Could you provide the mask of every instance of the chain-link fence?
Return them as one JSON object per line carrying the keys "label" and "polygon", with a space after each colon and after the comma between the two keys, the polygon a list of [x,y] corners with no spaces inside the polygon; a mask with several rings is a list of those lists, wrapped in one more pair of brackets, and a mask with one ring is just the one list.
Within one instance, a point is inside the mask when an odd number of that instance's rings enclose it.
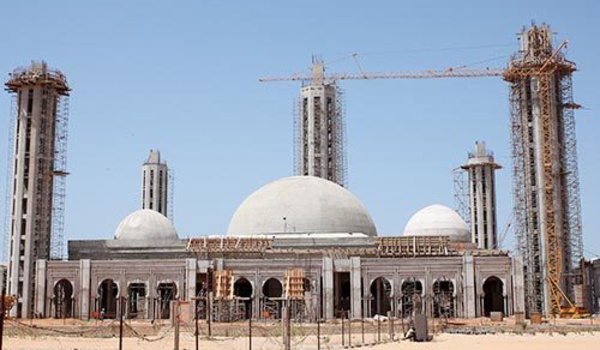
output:
{"label": "chain-link fence", "polygon": [[159,322],[136,320],[124,320],[121,325],[120,320],[95,320],[87,321],[68,319],[49,319],[21,321],[17,320],[5,320],[2,350],[38,350],[67,349],[88,350],[143,349],[147,350],[182,349],[192,350],[197,348],[202,349],[248,349],[255,350],[296,349],[301,350],[336,349],[393,341],[402,337],[402,321],[384,318],[348,320],[346,317],[325,322],[304,323],[282,320],[247,320],[228,323],[208,323],[204,320],[188,323],[173,324],[166,320]]}

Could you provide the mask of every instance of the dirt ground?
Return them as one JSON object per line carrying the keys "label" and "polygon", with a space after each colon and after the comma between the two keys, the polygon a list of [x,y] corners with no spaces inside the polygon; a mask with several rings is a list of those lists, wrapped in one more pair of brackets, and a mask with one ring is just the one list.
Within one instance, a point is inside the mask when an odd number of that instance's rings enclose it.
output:
{"label": "dirt ground", "polygon": [[[450,349],[468,349],[503,350],[510,349],[545,350],[574,348],[589,349],[597,349],[600,343],[600,334],[579,334],[571,333],[567,335],[551,335],[547,334],[525,335],[510,335],[506,334],[488,335],[474,335],[438,334],[430,343],[415,343],[406,341],[381,344],[369,347],[374,350],[411,349],[437,349],[441,350]],[[46,338],[6,338],[4,342],[4,349],[17,350],[64,350],[75,349],[79,350],[90,349],[118,349],[118,338],[99,339],[64,337],[48,337]],[[240,338],[217,338],[212,340],[202,339],[199,348],[206,350],[221,350],[248,349],[248,339]],[[123,349],[133,349],[154,350],[173,349],[173,339],[169,337],[157,342],[147,342],[134,338],[124,338]],[[253,338],[252,349],[274,350],[283,348],[280,341],[269,338]],[[194,339],[189,335],[182,334],[180,341],[180,349],[195,349]],[[293,344],[292,349],[317,349],[315,339],[308,339],[300,344]],[[326,343],[321,345],[321,349],[330,349],[341,348],[338,344],[334,345]]]}
{"label": "dirt ground", "polygon": [[[376,350],[407,349],[470,349],[501,350],[512,349],[543,350],[561,349],[577,347],[583,349],[600,349],[600,319],[570,320],[547,320],[543,325],[516,325],[513,319],[508,318],[501,322],[492,322],[487,318],[464,320],[450,320],[447,325],[431,323],[429,328],[435,332],[433,340],[427,343],[416,343],[397,340],[401,335],[402,324],[395,322],[395,341],[390,342],[387,324],[380,328],[381,332],[377,334],[377,325],[371,321],[364,323],[365,334],[361,333],[362,323],[358,320],[352,321],[350,341],[346,322],[344,343],[341,338],[341,324],[336,321],[321,325],[320,349],[341,349],[345,346],[359,347],[364,345]],[[7,321],[3,341],[3,349],[18,350],[119,350],[119,331],[118,322],[114,320],[99,321],[59,320],[42,320]],[[124,331],[122,349],[161,350],[174,349],[175,328],[167,322],[151,323],[147,321],[128,321]],[[233,324],[212,324],[212,337],[207,336],[207,323],[200,324],[200,350],[238,350],[249,349],[248,323],[241,322]],[[283,349],[280,324],[255,322],[252,328],[252,350],[276,350]],[[301,350],[317,350],[316,328],[314,324],[292,325],[294,336],[291,341],[291,348]],[[189,325],[181,325],[180,330],[179,349],[195,350],[194,328]],[[379,339],[385,343],[373,345]]]}

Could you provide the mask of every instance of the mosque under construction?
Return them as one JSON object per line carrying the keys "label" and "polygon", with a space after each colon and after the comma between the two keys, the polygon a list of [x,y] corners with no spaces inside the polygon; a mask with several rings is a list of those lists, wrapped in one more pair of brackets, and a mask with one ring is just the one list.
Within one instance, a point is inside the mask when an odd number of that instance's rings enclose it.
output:
{"label": "mosque under construction", "polygon": [[583,261],[579,191],[573,109],[579,107],[571,99],[571,75],[576,66],[563,56],[564,43],[555,48],[548,25],[531,26],[520,33],[520,48],[503,71],[452,71],[392,74],[380,78],[394,78],[501,76],[510,86],[515,223],[518,246],[514,252],[499,250],[496,213],[495,171],[501,167],[481,141],[461,168],[468,176],[469,216],[464,218],[451,208],[435,203],[415,213],[402,229],[382,236],[365,207],[345,186],[344,129],[336,80],[352,78],[344,75],[325,75],[322,63],[316,60],[312,76],[306,78],[301,91],[296,122],[296,175],[276,180],[256,189],[238,206],[224,235],[181,239],[169,218],[169,170],[158,150],[153,150],[142,166],[142,207],[119,222],[112,240],[69,240],[66,255],[63,240],[66,163],[66,148],[69,86],[65,75],[41,62],[13,71],[5,85],[13,97],[13,132],[8,211],[9,260],[6,293],[17,297],[10,314],[16,317],[69,317],[85,319],[98,316],[155,319],[172,318],[175,300],[183,307],[184,315],[225,322],[240,319],[280,318],[285,309],[293,319],[311,321],[342,317],[359,318],[379,315],[475,318],[497,312],[525,317],[535,314],[570,316],[599,310],[600,262]]}

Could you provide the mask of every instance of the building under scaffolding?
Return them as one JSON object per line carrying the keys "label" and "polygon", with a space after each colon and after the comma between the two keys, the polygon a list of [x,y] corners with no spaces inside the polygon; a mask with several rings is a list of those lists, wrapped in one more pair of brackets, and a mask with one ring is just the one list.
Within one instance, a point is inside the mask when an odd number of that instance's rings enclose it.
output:
{"label": "building under scaffolding", "polygon": [[6,90],[16,95],[14,133],[11,142],[13,149],[9,163],[12,181],[9,188],[10,194],[9,232],[10,238],[10,255],[7,293],[17,296],[17,305],[11,311],[11,315],[19,317],[31,317],[33,310],[34,300],[36,259],[59,259],[64,257],[64,241],[63,237],[66,164],[66,153],[69,89],[66,78],[61,72],[49,69],[45,62],[33,62],[31,66],[14,70],[6,83]]}
{"label": "building under scaffolding", "polygon": [[309,83],[302,87],[300,99],[295,118],[295,174],[300,175],[309,175],[324,178],[345,187],[346,183],[345,127],[343,109],[343,94],[335,82],[325,82],[324,77],[324,67],[322,61],[313,58],[313,79]]}
{"label": "building under scaffolding", "polygon": [[581,286],[574,273],[582,256],[582,240],[578,172],[576,148],[575,123],[573,109],[580,107],[573,102],[571,76],[576,69],[575,64],[567,60],[562,52],[565,42],[557,48],[553,47],[551,28],[547,25],[533,26],[520,33],[521,49],[511,60],[504,74],[504,80],[510,83],[510,90],[515,216],[518,248],[524,259],[527,312],[533,313],[555,314],[573,307],[571,303]]}
{"label": "building under scaffolding", "polygon": [[477,244],[479,248],[488,249],[498,249],[498,240],[497,229],[495,171],[502,167],[494,161],[493,153],[487,151],[483,141],[477,141],[476,144],[475,152],[468,154],[469,158],[466,164],[460,167],[468,173],[468,186],[471,231],[473,242]]}

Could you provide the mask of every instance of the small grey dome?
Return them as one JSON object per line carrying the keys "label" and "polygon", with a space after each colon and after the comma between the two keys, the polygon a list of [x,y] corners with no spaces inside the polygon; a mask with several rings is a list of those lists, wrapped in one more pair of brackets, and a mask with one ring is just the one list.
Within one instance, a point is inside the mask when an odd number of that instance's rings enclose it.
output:
{"label": "small grey dome", "polygon": [[121,221],[115,232],[115,239],[120,240],[177,240],[178,236],[174,227],[170,220],[163,215],[156,211],[147,209],[142,209],[131,214]]}
{"label": "small grey dome", "polygon": [[470,230],[466,223],[457,212],[443,205],[436,204],[424,208],[413,215],[405,226],[404,236],[448,236],[452,242],[469,242],[471,239]]}
{"label": "small grey dome", "polygon": [[231,219],[228,230],[227,235],[231,236],[248,235],[273,234],[313,233],[362,233],[369,236],[377,236],[376,229],[370,215],[358,199],[347,190],[335,183],[321,178],[310,176],[293,176],[283,178],[267,184],[250,195],[239,207]]}

